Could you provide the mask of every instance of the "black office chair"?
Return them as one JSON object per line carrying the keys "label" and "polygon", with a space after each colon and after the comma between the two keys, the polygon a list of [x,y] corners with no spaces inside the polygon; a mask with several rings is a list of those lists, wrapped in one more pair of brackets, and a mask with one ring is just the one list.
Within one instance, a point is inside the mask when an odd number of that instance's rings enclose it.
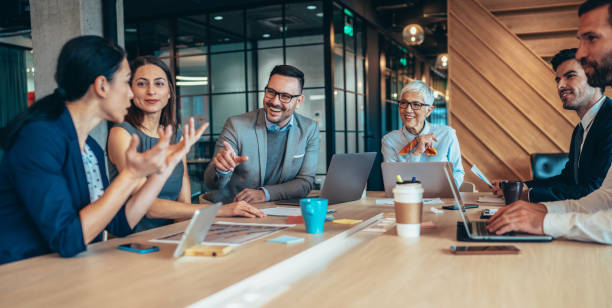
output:
{"label": "black office chair", "polygon": [[531,169],[533,177],[536,180],[549,178],[560,174],[569,159],[567,153],[535,153],[530,155]]}

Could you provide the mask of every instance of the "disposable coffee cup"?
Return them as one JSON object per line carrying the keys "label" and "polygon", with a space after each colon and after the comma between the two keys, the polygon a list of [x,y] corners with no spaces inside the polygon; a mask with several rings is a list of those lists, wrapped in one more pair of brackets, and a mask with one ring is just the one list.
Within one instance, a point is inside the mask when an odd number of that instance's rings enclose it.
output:
{"label": "disposable coffee cup", "polygon": [[393,190],[395,214],[396,214],[396,226],[398,236],[406,238],[420,237],[420,225],[422,218],[422,214],[423,202],[422,198],[423,194],[423,189],[420,183],[411,183],[407,183],[397,184]]}

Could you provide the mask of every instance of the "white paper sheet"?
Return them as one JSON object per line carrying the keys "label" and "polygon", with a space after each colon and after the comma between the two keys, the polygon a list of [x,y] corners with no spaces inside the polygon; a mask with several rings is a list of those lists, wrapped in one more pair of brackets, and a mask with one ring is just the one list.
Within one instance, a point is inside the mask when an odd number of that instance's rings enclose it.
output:
{"label": "white paper sheet", "polygon": [[486,176],[479,170],[475,164],[474,164],[471,169],[471,171],[487,184],[489,187],[493,187],[492,183],[488,180]]}
{"label": "white paper sheet", "polygon": [[275,207],[271,208],[267,208],[261,209],[263,213],[264,213],[269,216],[279,216],[283,217],[290,216],[300,216],[302,215],[300,207]]}

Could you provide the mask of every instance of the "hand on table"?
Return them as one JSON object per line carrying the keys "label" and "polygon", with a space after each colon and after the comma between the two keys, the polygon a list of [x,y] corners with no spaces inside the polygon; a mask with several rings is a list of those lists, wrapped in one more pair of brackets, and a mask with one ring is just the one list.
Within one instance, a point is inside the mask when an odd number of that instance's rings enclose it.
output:
{"label": "hand on table", "polygon": [[248,203],[244,201],[239,201],[237,202],[230,203],[222,206],[219,211],[218,216],[232,217],[233,216],[242,216],[250,218],[261,218],[266,216],[262,211],[256,208]]}
{"label": "hand on table", "polygon": [[237,156],[235,152],[231,146],[228,142],[224,141],[223,144],[225,148],[221,150],[213,157],[212,161],[215,167],[219,170],[224,172],[231,171],[233,172],[235,167],[244,162],[248,160],[248,156]]}
{"label": "hand on table", "polygon": [[265,202],[266,200],[265,192],[263,190],[259,189],[251,189],[248,188],[244,189],[239,193],[235,196],[234,201],[245,201],[249,203],[256,203]]}
{"label": "hand on table", "polygon": [[517,201],[509,205],[499,209],[496,214],[491,217],[487,222],[487,228],[489,232],[493,232],[497,234],[501,234],[512,231],[526,232],[533,234],[544,234],[543,227],[544,218],[547,213],[547,209],[543,204],[537,203],[530,203],[523,201]]}

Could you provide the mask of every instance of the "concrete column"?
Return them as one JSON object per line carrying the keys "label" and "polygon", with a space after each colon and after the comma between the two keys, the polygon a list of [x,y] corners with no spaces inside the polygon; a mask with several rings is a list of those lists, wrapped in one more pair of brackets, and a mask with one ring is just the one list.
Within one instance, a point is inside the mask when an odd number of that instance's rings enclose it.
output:
{"label": "concrete column", "polygon": [[[70,39],[82,35],[103,35],[102,0],[38,0],[30,2],[31,25],[32,31],[32,46],[34,51],[35,83],[36,98],[41,98],[51,93],[57,87],[54,77],[58,55],[62,46]],[[89,134],[105,149],[107,135],[107,123],[102,123]],[[117,0],[117,17],[119,42],[123,47],[123,0]]]}

